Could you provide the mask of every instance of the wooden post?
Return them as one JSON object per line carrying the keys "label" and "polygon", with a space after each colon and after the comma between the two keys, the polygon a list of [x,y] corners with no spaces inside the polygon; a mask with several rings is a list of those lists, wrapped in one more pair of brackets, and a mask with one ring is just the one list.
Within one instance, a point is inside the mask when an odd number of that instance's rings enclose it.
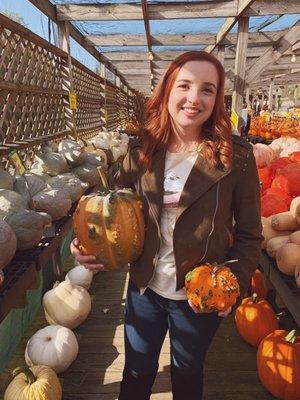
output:
{"label": "wooden post", "polygon": [[100,75],[103,79],[103,80],[100,86],[101,87],[101,91],[100,95],[103,101],[102,103],[103,105],[101,108],[101,122],[103,123],[103,127],[106,131],[107,129],[107,115],[106,96],[106,66],[102,63],[100,63]]}
{"label": "wooden post", "polygon": [[270,112],[272,111],[273,101],[273,93],[274,85],[273,78],[271,78],[271,80],[269,88],[268,106],[269,113]]}
{"label": "wooden post", "polygon": [[234,88],[232,98],[232,110],[236,112],[239,116],[241,111],[242,107],[244,92],[246,85],[245,79],[246,65],[247,48],[248,40],[249,17],[243,17],[239,19],[238,27],[238,31],[237,44],[235,64],[235,71]]}
{"label": "wooden post", "polygon": [[275,98],[274,103],[275,111],[278,111],[278,88],[274,86],[275,90]]}
{"label": "wooden post", "polygon": [[[70,50],[70,46],[69,25],[67,22],[58,22],[59,42],[59,47],[68,54],[66,64],[65,75],[63,79],[63,89],[67,90],[70,93],[74,93],[74,86],[72,68],[72,62]],[[66,125],[71,131],[75,139],[77,138],[76,125],[76,115],[75,117],[76,109],[71,108],[70,101],[70,97],[65,99],[64,100],[65,111]]]}
{"label": "wooden post", "polygon": [[217,57],[219,61],[220,61],[224,68],[225,51],[225,45],[218,45],[217,49],[218,49],[217,53]]}
{"label": "wooden post", "polygon": [[248,85],[246,88],[245,99],[246,102],[248,106],[250,102],[250,89]]}

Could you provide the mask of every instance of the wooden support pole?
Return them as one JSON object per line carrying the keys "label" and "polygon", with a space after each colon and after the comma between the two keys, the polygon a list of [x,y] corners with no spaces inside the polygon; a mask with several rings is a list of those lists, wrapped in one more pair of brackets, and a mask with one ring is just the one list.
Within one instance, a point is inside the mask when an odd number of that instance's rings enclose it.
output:
{"label": "wooden support pole", "polygon": [[249,17],[243,17],[239,19],[238,30],[238,34],[236,54],[235,65],[235,71],[234,88],[232,98],[232,108],[239,116],[242,108],[243,97],[246,84],[245,80],[246,64],[247,51],[248,37],[249,21]]}
{"label": "wooden support pole", "polygon": [[273,95],[274,83],[272,77],[271,80],[269,88],[268,106],[268,110],[271,112],[272,111],[273,103]]}
{"label": "wooden support pole", "polygon": [[[74,87],[72,65],[72,61],[70,49],[70,44],[69,25],[65,22],[59,22],[58,24],[59,42],[59,46],[62,50],[68,54],[66,62],[66,67],[64,72],[63,85],[63,89],[68,91],[68,93],[74,93]],[[66,125],[71,131],[75,139],[77,138],[76,125],[76,109],[71,108],[70,101],[70,97],[66,97],[64,100],[65,112],[65,117],[67,122]]]}
{"label": "wooden support pole", "polygon": [[250,89],[248,85],[246,88],[245,96],[245,100],[247,104],[248,106],[250,102]]}
{"label": "wooden support pole", "polygon": [[103,79],[103,83],[101,83],[100,88],[101,86],[101,91],[100,95],[103,101],[102,100],[101,115],[101,121],[103,124],[104,129],[107,130],[107,113],[106,94],[106,68],[105,64],[101,63],[100,64],[100,75]]}

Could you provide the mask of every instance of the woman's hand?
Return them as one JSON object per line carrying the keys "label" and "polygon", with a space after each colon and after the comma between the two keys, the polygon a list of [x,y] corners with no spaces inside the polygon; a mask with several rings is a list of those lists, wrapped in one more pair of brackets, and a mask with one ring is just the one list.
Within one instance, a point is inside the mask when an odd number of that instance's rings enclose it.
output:
{"label": "woman's hand", "polygon": [[[218,312],[218,316],[223,317],[223,318],[228,316],[231,312],[232,311],[232,307],[230,307],[226,310],[221,312]],[[189,305],[195,313],[201,313],[201,311],[195,306],[191,300],[188,300],[188,303]]]}
{"label": "woman's hand", "polygon": [[76,237],[71,243],[70,246],[70,250],[72,255],[74,256],[76,261],[80,264],[84,266],[88,269],[92,271],[102,271],[105,269],[103,264],[101,264],[95,263],[96,259],[96,257],[91,255],[83,255],[80,250],[78,246],[79,246],[79,241]]}

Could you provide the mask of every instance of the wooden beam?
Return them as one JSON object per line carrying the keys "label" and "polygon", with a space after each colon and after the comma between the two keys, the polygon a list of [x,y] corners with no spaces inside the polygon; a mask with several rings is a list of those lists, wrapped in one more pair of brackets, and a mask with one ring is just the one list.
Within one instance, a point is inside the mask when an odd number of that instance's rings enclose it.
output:
{"label": "wooden beam", "polygon": [[153,84],[153,80],[154,76],[153,69],[153,64],[152,45],[152,40],[150,32],[150,26],[148,16],[148,5],[147,0],[142,0],[142,8],[144,24],[146,34],[146,38],[148,51],[149,61],[150,73],[150,77],[151,87]]}
{"label": "wooden beam", "polygon": [[[203,33],[199,34],[187,34],[169,34],[151,35],[150,37],[151,45],[170,46],[200,45],[212,44],[216,43],[216,35]],[[114,35],[89,35],[85,36],[87,44],[98,46],[147,46],[147,36],[141,34],[137,35],[133,34],[122,34],[117,35],[113,34]],[[248,40],[249,46],[271,46],[283,35],[288,32],[288,28],[287,30],[260,32],[253,32],[249,33],[249,38]],[[228,34],[225,39],[219,42],[220,44],[233,45],[237,45],[237,34]]]}
{"label": "wooden beam", "polygon": [[234,17],[230,17],[226,19],[219,31],[217,35],[215,44],[211,45],[206,48],[206,51],[210,53],[214,50],[219,43],[221,43],[233,26],[234,26],[238,19],[244,12],[254,1],[255,0],[239,0],[237,6],[237,15]]}
{"label": "wooden beam", "polygon": [[225,60],[225,45],[218,45],[217,48],[217,57],[219,61],[220,61],[224,68]]}
{"label": "wooden beam", "polygon": [[[179,2],[161,2],[152,4],[148,4],[148,16],[150,20],[175,19],[181,19],[186,18],[190,19],[207,18],[224,18],[231,17],[235,18],[239,16],[239,9],[241,9],[243,2],[242,3],[237,0],[221,0],[219,1]],[[74,21],[78,20],[83,21],[110,20],[112,21],[127,20],[143,20],[142,8],[140,4],[125,3],[123,4],[69,4],[56,6],[58,20],[63,20]],[[273,15],[280,14],[293,14],[299,12],[299,6],[296,1],[286,0],[256,0],[244,15],[251,16]]]}
{"label": "wooden beam", "polygon": [[237,46],[235,66],[235,73],[234,88],[232,98],[232,109],[239,115],[242,108],[243,97],[246,86],[245,80],[246,64],[247,45],[248,39],[249,17],[243,17],[239,19],[238,32],[238,41]]}
{"label": "wooden beam", "polygon": [[266,67],[270,65],[275,63],[280,57],[300,39],[300,21],[298,21],[276,44],[275,48],[270,49],[266,51],[252,67],[248,70],[247,77],[247,82],[250,83],[254,81],[261,73]]}

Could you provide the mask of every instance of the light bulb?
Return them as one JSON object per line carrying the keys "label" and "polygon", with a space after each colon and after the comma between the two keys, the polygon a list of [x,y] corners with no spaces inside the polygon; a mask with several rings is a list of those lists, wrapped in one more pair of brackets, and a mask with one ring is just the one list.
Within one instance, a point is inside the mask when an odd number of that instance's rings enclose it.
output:
{"label": "light bulb", "polygon": [[294,54],[292,54],[291,61],[293,63],[297,62],[296,61],[296,55]]}
{"label": "light bulb", "polygon": [[152,52],[148,52],[148,57],[150,61],[153,61],[154,59],[153,53]]}

